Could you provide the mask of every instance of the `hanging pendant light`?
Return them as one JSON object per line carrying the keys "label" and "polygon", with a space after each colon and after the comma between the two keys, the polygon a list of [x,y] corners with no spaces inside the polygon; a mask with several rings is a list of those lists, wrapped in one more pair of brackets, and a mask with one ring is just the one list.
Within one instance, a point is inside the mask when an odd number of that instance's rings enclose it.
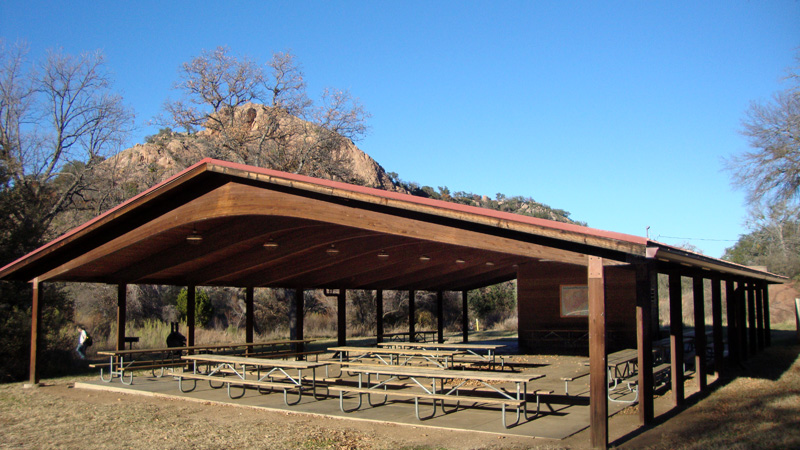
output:
{"label": "hanging pendant light", "polygon": [[193,225],[193,230],[191,234],[189,234],[186,238],[187,243],[191,245],[199,245],[203,240],[203,239],[202,235],[198,232],[197,231],[195,227]]}

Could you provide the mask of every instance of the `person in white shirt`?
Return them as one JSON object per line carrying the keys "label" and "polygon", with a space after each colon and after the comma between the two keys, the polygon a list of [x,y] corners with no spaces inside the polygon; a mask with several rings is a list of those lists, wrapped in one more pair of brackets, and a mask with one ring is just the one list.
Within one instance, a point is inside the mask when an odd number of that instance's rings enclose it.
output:
{"label": "person in white shirt", "polygon": [[80,324],[77,328],[79,333],[78,344],[76,348],[76,352],[82,361],[86,357],[85,353],[86,349],[85,342],[88,337],[88,335],[86,331]]}

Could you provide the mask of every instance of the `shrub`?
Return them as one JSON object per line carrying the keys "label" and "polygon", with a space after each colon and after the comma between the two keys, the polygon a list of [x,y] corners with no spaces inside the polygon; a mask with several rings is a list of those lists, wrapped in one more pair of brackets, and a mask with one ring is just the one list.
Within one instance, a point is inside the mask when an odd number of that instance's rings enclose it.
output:
{"label": "shrub", "polygon": [[[196,324],[204,327],[208,325],[213,315],[213,307],[207,293],[203,290],[197,289],[195,297],[195,322]],[[177,298],[177,308],[181,315],[181,319],[185,320],[187,316],[187,308],[188,292],[186,288],[182,289]]]}

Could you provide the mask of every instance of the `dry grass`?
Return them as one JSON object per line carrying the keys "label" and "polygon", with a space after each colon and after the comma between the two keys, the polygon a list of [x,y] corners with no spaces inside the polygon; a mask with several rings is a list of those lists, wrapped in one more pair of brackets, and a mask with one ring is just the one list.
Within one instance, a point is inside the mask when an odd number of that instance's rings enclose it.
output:
{"label": "dry grass", "polygon": [[[562,442],[519,440],[472,434],[314,417],[310,416],[113,393],[72,389],[71,382],[91,377],[46,380],[47,387],[27,390],[20,384],[0,385],[0,448],[82,448],[89,449],[122,448],[144,449],[163,448],[173,449],[208,448],[325,449],[371,450],[376,449],[484,449],[561,448],[580,449],[588,447],[588,434],[583,432]],[[629,435],[613,444],[622,449],[800,449],[800,345],[776,342],[772,347],[748,361],[748,370],[733,374],[719,387],[703,399],[689,397],[690,406],[679,413],[659,417],[661,424],[633,437]],[[636,415],[617,415],[610,419],[611,432],[636,422]],[[670,401],[668,393],[662,400]]]}
{"label": "dry grass", "polygon": [[699,450],[780,449],[796,449],[800,447],[800,344],[779,343],[747,361],[746,367],[738,370],[727,379],[723,385],[701,400],[654,429],[622,445],[622,448],[639,449]]}

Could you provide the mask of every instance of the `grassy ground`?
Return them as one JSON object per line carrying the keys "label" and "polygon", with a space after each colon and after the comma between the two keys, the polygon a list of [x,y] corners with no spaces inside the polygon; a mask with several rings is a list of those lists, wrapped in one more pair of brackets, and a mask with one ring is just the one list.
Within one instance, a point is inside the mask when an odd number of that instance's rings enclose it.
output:
{"label": "grassy ground", "polygon": [[[300,414],[291,414],[122,394],[74,389],[70,385],[79,379],[96,379],[88,376],[45,380],[45,387],[24,390],[21,383],[0,385],[0,448],[66,448],[103,449],[107,448],[160,449],[228,448],[373,450],[378,449],[545,449],[561,448],[580,449],[588,447],[588,433],[584,432],[560,442],[511,438],[401,426],[312,417]],[[747,368],[737,369],[715,386],[710,394],[689,396],[686,409],[660,414],[658,426],[636,433],[636,414],[622,414],[612,417],[609,424],[614,446],[624,449],[800,449],[800,346],[793,341],[776,341],[771,348],[747,361]],[[656,400],[657,412],[670,410],[671,399],[669,393]],[[785,337],[793,339],[794,332],[784,332]]]}
{"label": "grassy ground", "polygon": [[767,350],[751,358],[741,367],[737,368],[720,382],[710,394],[689,399],[689,407],[680,412],[667,414],[660,418],[663,423],[623,443],[620,448],[630,449],[713,450],[764,449],[800,449],[800,347],[794,337],[795,331],[774,332],[778,340]]}

